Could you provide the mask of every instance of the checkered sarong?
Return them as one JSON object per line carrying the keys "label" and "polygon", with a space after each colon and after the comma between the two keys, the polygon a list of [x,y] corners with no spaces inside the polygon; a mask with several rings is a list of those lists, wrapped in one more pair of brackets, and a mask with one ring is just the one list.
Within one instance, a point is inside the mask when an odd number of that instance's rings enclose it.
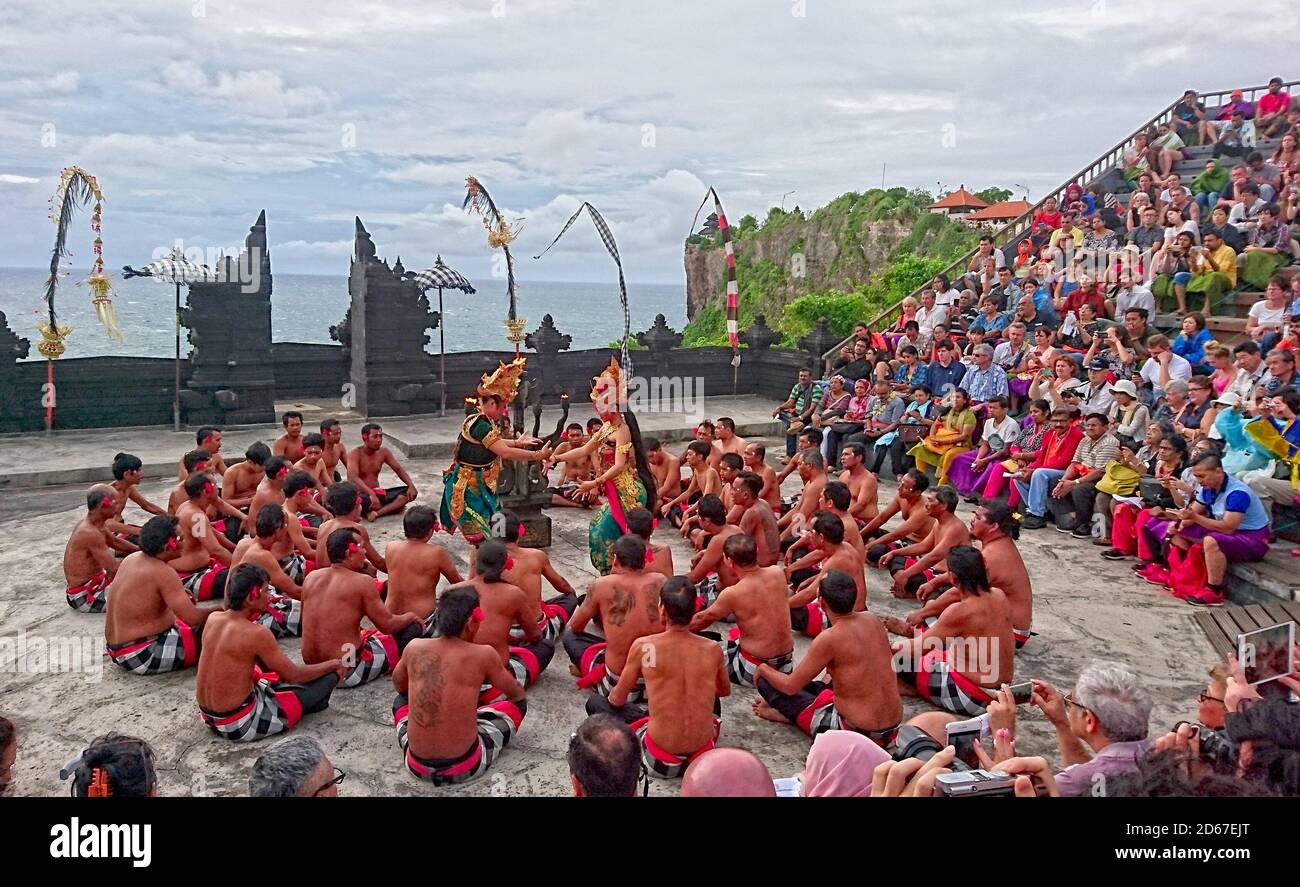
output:
{"label": "checkered sarong", "polygon": [[108,656],[118,665],[130,672],[142,675],[158,674],[187,668],[197,663],[199,651],[200,632],[177,618],[173,626],[153,637],[126,643],[106,646]]}
{"label": "checkered sarong", "polygon": [[279,561],[280,567],[293,582],[298,585],[302,584],[307,573],[305,554],[294,552]]}
{"label": "checkered sarong", "polygon": [[886,748],[896,739],[899,725],[879,730],[868,731],[860,729],[843,718],[834,705],[834,689],[826,688],[819,693],[811,705],[798,715],[794,722],[801,730],[814,738],[823,732],[842,729],[860,733],[875,742],[882,748]]}
{"label": "checkered sarong", "polygon": [[[619,681],[620,675],[611,671],[606,661],[607,641],[596,641],[594,636],[580,633],[575,636],[595,641],[582,651],[578,661],[574,663],[582,674],[577,683],[578,689],[592,689],[597,695],[607,698]],[[638,679],[632,690],[628,694],[627,704],[643,704],[647,701],[644,678]]]}
{"label": "checkered sarong", "polygon": [[66,599],[69,606],[78,612],[96,614],[105,612],[111,581],[106,570],[101,569],[99,573],[86,582],[74,587],[66,588]]}
{"label": "checkered sarong", "polygon": [[651,774],[662,779],[675,779],[681,777],[691,762],[700,755],[713,748],[720,733],[720,719],[714,717],[714,735],[704,746],[684,758],[660,748],[649,735],[649,715],[630,725],[641,744],[643,761]]}
{"label": "checkered sarong", "polygon": [[345,676],[339,683],[339,687],[354,688],[377,679],[391,672],[396,665],[400,656],[396,639],[375,629],[366,629],[361,633],[361,647],[352,654],[352,661]]}
{"label": "checkered sarong", "polygon": [[741,648],[738,630],[732,629],[731,638],[724,646],[724,656],[727,672],[732,683],[752,688],[754,684],[754,676],[760,662],[765,662],[777,670],[786,674],[792,673],[794,659],[793,650],[780,656],[763,660],[759,660],[746,654]]}
{"label": "checkered sarong", "polygon": [[227,568],[215,559],[211,559],[207,566],[195,572],[179,574],[182,585],[193,600],[197,602],[207,601],[223,597]]}
{"label": "checkered sarong", "polygon": [[255,621],[269,629],[276,638],[301,637],[301,602],[290,597],[279,595],[269,595],[267,610]]}
{"label": "checkered sarong", "polygon": [[814,600],[804,607],[792,608],[791,613],[792,629],[810,638],[814,638],[830,627],[829,618],[822,609],[818,601]]}
{"label": "checkered sarong", "polygon": [[419,758],[409,748],[408,731],[409,705],[407,695],[399,694],[394,701],[393,710],[394,724],[397,730],[399,747],[404,751],[406,767],[412,774],[435,785],[449,785],[467,782],[484,774],[519,730],[527,708],[526,700],[518,703],[503,699],[480,706],[477,710],[477,743],[458,759],[432,760]]}
{"label": "checkered sarong", "polygon": [[211,713],[201,708],[200,715],[205,724],[216,734],[231,741],[252,742],[289,730],[298,723],[302,715],[302,705],[293,693],[286,691],[277,692],[273,684],[265,677],[256,681],[245,703],[233,712],[224,714]]}
{"label": "checkered sarong", "polygon": [[[542,603],[541,607],[542,611],[537,623],[542,639],[553,644],[557,643],[573,613],[577,609],[578,601],[577,593],[570,593]],[[516,625],[511,627],[508,640],[516,643],[526,640],[522,627]]]}
{"label": "checkered sarong", "polygon": [[935,649],[923,655],[918,671],[903,670],[899,672],[900,678],[911,682],[926,700],[952,713],[973,717],[983,714],[987,705],[993,698],[990,693],[950,667],[947,661],[947,650]]}

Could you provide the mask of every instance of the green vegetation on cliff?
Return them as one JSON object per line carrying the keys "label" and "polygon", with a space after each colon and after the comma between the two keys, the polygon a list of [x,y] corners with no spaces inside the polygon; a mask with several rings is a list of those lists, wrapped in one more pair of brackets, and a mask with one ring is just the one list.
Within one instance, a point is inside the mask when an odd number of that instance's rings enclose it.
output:
{"label": "green vegetation on cliff", "polygon": [[[855,322],[873,316],[896,302],[976,245],[977,231],[927,210],[934,198],[926,191],[895,188],[845,193],[807,215],[797,209],[786,212],[774,206],[760,225],[752,214],[744,216],[732,229],[739,290],[739,324],[742,331],[763,313],[769,325],[782,334],[782,345],[792,345],[810,330],[821,316],[826,316],[836,332],[847,336]],[[725,277],[717,296],[701,307],[683,332],[685,346],[726,345]],[[843,268],[861,268],[873,225],[892,222],[908,230],[862,282],[846,278]],[[834,240],[833,255],[824,271],[803,267],[806,238],[815,231],[829,231]],[[687,242],[706,249],[721,247],[721,236],[716,232],[710,237],[693,235]],[[794,235],[781,265],[772,259],[770,244],[787,240]],[[769,257],[753,259],[762,238]],[[842,286],[824,287],[829,278]]]}

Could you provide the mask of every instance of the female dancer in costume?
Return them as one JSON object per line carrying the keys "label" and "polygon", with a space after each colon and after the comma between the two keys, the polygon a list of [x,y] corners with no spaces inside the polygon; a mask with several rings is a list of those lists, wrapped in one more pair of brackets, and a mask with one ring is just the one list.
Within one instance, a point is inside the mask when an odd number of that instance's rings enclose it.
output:
{"label": "female dancer in costume", "polygon": [[597,413],[605,424],[583,446],[553,457],[551,461],[560,462],[596,455],[601,471],[595,478],[580,484],[579,491],[604,493],[605,501],[589,526],[589,552],[593,566],[603,575],[610,573],[613,566],[613,547],[616,540],[628,532],[626,514],[637,507],[651,507],[648,492],[656,488],[642,444],[638,426],[634,414],[626,408],[627,389],[618,360],[612,357],[609,367],[594,379],[594,386],[590,396]]}

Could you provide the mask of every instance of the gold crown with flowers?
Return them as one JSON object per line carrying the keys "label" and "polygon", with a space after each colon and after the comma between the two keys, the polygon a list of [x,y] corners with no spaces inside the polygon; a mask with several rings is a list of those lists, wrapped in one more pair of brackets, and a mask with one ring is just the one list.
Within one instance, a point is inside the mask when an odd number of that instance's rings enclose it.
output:
{"label": "gold crown with flowers", "polygon": [[496,396],[501,398],[504,403],[509,403],[515,398],[526,363],[526,358],[521,356],[508,363],[500,362],[498,368],[491,373],[482,375],[478,390],[479,396]]}
{"label": "gold crown with flowers", "polygon": [[590,394],[591,401],[598,405],[605,404],[613,407],[615,411],[622,411],[623,406],[627,401],[627,382],[623,375],[621,367],[616,357],[611,357],[609,366],[593,379],[593,388]]}

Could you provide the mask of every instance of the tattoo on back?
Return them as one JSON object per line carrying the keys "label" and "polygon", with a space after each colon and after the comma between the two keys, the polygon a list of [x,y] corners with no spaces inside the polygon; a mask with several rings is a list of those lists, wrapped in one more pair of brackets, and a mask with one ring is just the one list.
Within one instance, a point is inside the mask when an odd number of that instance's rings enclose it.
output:
{"label": "tattoo on back", "polygon": [[441,699],[447,680],[440,660],[432,656],[423,656],[411,667],[417,679],[415,683],[428,692],[425,701],[411,707],[411,718],[422,727],[432,727],[437,721],[441,703]]}
{"label": "tattoo on back", "polygon": [[616,587],[614,590],[613,599],[609,616],[611,622],[619,627],[625,623],[627,614],[635,603],[635,593]]}

